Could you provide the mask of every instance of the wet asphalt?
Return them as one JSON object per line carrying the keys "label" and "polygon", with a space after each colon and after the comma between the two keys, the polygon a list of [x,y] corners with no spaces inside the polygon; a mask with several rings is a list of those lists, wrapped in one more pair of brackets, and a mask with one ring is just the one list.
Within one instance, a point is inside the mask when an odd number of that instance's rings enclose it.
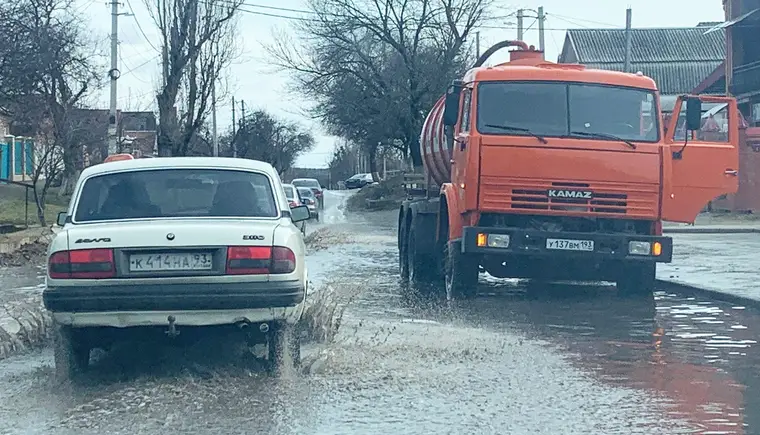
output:
{"label": "wet asphalt", "polygon": [[[746,308],[658,291],[654,298],[624,298],[606,285],[553,285],[536,289],[520,281],[481,278],[478,299],[450,305],[439,299],[409,296],[398,281],[394,212],[347,216],[335,205],[345,201],[345,193],[331,193],[323,222],[343,243],[309,255],[310,276],[316,288],[330,289],[347,305],[336,340],[329,344],[309,344],[303,349],[309,374],[287,373],[279,377],[270,376],[237,355],[236,343],[216,335],[187,349],[136,343],[100,356],[87,380],[75,385],[60,385],[52,381],[52,354],[49,348],[0,361],[0,434],[166,434],[173,433],[206,434],[639,434],[703,433],[760,434],[760,354],[757,343],[760,313]],[[33,288],[37,283],[30,277],[20,287]]]}

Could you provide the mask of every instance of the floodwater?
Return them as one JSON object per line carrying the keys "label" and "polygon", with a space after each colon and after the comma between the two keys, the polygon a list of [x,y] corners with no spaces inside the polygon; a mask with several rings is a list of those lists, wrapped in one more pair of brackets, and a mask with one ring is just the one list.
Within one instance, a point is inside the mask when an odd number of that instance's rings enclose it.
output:
{"label": "floodwater", "polygon": [[184,352],[139,347],[139,352],[105,354],[95,365],[90,379],[82,385],[62,386],[52,383],[52,355],[48,349],[0,361],[0,434],[169,433],[218,434],[257,433],[282,434],[662,434],[681,433],[760,434],[760,354],[757,343],[760,313],[741,307],[660,292],[653,298],[623,298],[609,286],[554,285],[528,289],[522,282],[481,278],[478,299],[449,305],[438,299],[410,297],[398,282],[394,212],[358,216],[346,214],[338,207],[347,194],[338,191],[327,197],[324,225],[345,236],[342,244],[309,255],[310,276],[316,288],[329,288],[348,305],[334,343],[305,346],[304,354],[309,373],[270,377],[253,367],[239,363],[220,350],[218,340]]}

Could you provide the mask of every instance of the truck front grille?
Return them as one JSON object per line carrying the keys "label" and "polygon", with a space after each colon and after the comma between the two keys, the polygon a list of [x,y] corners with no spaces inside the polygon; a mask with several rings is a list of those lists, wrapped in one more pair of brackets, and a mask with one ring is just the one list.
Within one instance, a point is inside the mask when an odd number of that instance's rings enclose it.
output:
{"label": "truck front grille", "polygon": [[[627,194],[623,193],[601,192],[591,190],[590,185],[585,183],[563,183],[555,182],[551,184],[551,189],[512,189],[511,202],[511,208],[534,210],[578,211],[579,212],[625,214],[627,207]],[[591,198],[575,197],[550,196],[550,192],[568,193],[587,192],[592,192]]]}
{"label": "truck front grille", "polygon": [[592,217],[606,217],[642,219],[655,219],[659,214],[659,185],[655,184],[591,181],[587,182],[573,181],[555,181],[498,176],[483,176],[479,188],[479,209],[483,212],[503,213],[511,211],[523,214],[536,214],[562,216],[570,215]]}

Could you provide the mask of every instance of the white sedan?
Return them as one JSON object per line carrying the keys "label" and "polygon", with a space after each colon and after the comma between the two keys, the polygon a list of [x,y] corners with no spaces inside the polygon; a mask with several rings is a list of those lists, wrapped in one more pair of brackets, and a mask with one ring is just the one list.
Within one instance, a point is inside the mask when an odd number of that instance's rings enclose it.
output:
{"label": "white sedan", "polygon": [[87,368],[92,348],[106,347],[128,328],[145,327],[176,337],[184,327],[236,325],[264,336],[269,344],[270,365],[285,361],[297,363],[300,357],[300,344],[293,331],[303,312],[308,283],[303,236],[294,224],[310,218],[307,206],[290,207],[277,172],[269,163],[242,159],[193,157],[116,160],[86,168],[78,181],[68,211],[59,215],[58,224],[63,227],[50,244],[44,303],[52,313],[56,324],[55,345],[56,373],[69,377]]}

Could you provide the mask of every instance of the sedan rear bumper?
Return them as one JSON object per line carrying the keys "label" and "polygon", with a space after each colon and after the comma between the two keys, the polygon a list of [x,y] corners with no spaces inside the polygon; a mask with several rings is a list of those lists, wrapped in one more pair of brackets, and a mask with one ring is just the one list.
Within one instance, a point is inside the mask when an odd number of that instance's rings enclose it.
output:
{"label": "sedan rear bumper", "polygon": [[164,284],[140,285],[93,286],[49,287],[43,291],[43,299],[45,307],[52,312],[75,313],[109,313],[139,311],[188,311],[265,309],[295,307],[305,300],[306,291],[301,281],[282,281],[276,282],[242,283]]}

